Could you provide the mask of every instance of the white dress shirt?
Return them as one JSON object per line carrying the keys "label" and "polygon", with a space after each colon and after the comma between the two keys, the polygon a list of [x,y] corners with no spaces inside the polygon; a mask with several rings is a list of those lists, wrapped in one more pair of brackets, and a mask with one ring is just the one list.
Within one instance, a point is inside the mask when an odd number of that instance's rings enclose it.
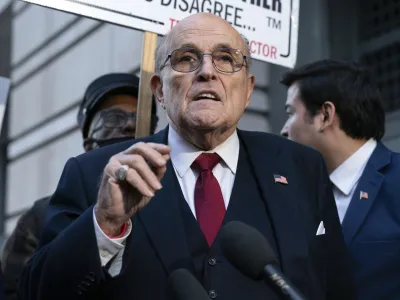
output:
{"label": "white dress shirt", "polygon": [[[183,195],[195,217],[196,217],[194,198],[194,192],[196,181],[199,175],[198,172],[194,171],[191,166],[194,161],[201,153],[206,152],[217,153],[221,158],[221,162],[217,164],[213,170],[213,173],[220,185],[226,209],[228,206],[235,178],[239,154],[239,139],[236,131],[223,143],[211,151],[201,151],[182,138],[174,129],[169,126],[168,137],[168,143],[171,147],[171,161],[178,179]],[[130,220],[126,232],[123,237],[116,239],[112,239],[105,235],[99,226],[93,212],[94,227],[102,266],[105,266],[115,256],[116,256],[109,268],[109,275],[114,276],[119,275],[122,265],[122,260],[126,239],[130,234],[133,227]]]}
{"label": "white dress shirt", "polygon": [[347,210],[355,190],[369,159],[376,147],[377,143],[374,139],[370,139],[330,174],[330,179],[334,186],[333,191],[340,220],[341,224],[342,223]]}
{"label": "white dress shirt", "polygon": [[231,194],[237,168],[239,152],[239,140],[236,131],[222,144],[210,151],[201,151],[186,141],[181,137],[169,126],[168,142],[171,147],[171,160],[179,182],[184,197],[192,211],[194,216],[196,217],[194,198],[195,185],[199,174],[191,168],[192,164],[199,155],[204,152],[217,153],[221,158],[221,162],[217,164],[213,170],[214,175],[218,181],[221,188],[225,206],[227,209]]}

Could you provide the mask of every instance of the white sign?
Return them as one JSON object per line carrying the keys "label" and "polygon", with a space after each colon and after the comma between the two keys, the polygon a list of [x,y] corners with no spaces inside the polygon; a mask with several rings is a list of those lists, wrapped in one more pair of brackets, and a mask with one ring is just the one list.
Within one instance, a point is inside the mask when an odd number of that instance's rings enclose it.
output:
{"label": "white sign", "polygon": [[253,58],[264,61],[292,68],[296,63],[297,50],[299,8],[299,0],[78,0],[24,0],[24,1],[113,23],[129,27],[164,35],[180,20],[192,14],[203,12],[210,12],[223,18],[229,22],[241,33],[249,39]]}

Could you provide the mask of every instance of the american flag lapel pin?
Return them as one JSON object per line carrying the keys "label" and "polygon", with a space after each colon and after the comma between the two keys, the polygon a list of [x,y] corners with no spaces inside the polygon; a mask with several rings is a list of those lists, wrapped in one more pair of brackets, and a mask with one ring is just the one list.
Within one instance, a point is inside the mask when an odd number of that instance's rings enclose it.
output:
{"label": "american flag lapel pin", "polygon": [[368,193],[363,191],[360,191],[360,199],[368,199]]}
{"label": "american flag lapel pin", "polygon": [[274,174],[274,179],[275,183],[288,184],[287,178],[283,176],[276,174]]}

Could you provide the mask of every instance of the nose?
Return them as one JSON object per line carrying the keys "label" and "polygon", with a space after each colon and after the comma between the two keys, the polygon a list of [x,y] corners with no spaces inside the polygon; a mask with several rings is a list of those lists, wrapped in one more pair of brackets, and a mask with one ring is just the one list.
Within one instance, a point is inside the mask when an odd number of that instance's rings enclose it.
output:
{"label": "nose", "polygon": [[282,129],[280,134],[284,137],[286,137],[287,139],[288,135],[288,131],[286,125],[282,128]]}
{"label": "nose", "polygon": [[127,121],[124,127],[123,128],[123,134],[126,136],[133,136],[135,135],[136,127],[136,123],[134,118],[130,117]]}
{"label": "nose", "polygon": [[212,57],[209,55],[204,55],[203,58],[203,60],[198,70],[197,77],[198,80],[201,81],[205,81],[214,80],[216,77],[216,70],[213,65],[212,61]]}

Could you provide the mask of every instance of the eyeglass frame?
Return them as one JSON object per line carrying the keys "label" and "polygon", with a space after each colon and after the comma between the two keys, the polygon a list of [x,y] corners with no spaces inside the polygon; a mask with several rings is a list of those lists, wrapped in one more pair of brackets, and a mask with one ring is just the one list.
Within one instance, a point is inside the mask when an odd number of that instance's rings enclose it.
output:
{"label": "eyeglass frame", "polygon": [[[119,129],[125,127],[129,119],[133,119],[136,123],[137,112],[127,112],[119,109],[111,108],[112,109],[107,109],[100,111],[100,114],[101,118],[99,118],[93,127],[94,127],[91,133],[89,138],[90,138],[97,132],[103,129],[103,128],[110,129]],[[124,125],[120,126],[105,126],[104,124],[98,125],[102,117],[104,121],[104,117],[109,113],[113,111],[115,111],[114,110],[123,115],[126,117]],[[156,114],[152,114],[150,115],[151,129],[155,128],[157,124],[159,119],[157,115]]]}
{"label": "eyeglass frame", "polygon": [[[160,68],[160,72],[165,67],[167,63],[171,58],[173,53],[176,51],[184,49],[188,49],[197,50],[201,55],[201,59],[197,67],[194,69],[190,71],[186,72],[179,71],[174,69],[170,63],[171,67],[171,68],[177,72],[184,73],[190,73],[195,71],[202,65],[204,58],[205,55],[211,56],[212,63],[215,69],[219,72],[226,74],[232,74],[241,71],[243,67],[247,68],[248,67],[247,56],[242,54],[244,53],[239,49],[224,47],[214,49],[211,53],[207,52],[203,53],[199,49],[192,47],[181,47],[183,48],[178,48],[174,50],[169,54],[168,54],[166,59],[162,66]],[[216,65],[214,61],[213,54],[216,50],[226,49],[239,51],[240,52],[243,59],[243,62],[240,68],[236,71],[231,72],[221,71]]]}

